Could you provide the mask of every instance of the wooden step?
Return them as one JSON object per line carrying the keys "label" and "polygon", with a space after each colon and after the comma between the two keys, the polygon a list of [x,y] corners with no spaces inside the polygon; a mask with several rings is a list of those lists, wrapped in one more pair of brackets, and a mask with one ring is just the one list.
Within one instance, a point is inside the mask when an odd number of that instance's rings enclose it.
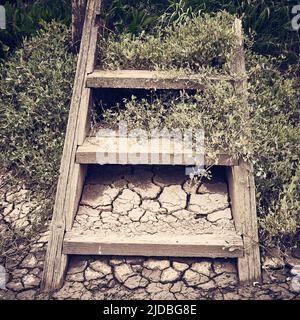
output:
{"label": "wooden step", "polygon": [[133,256],[163,256],[186,257],[199,257],[220,258],[224,257],[231,258],[243,257],[243,242],[241,237],[233,232],[222,234],[179,235],[174,234],[135,235],[134,237],[130,237],[117,233],[106,234],[85,232],[81,234],[71,231],[66,233],[63,243],[63,254],[94,255],[110,255]]}
{"label": "wooden step", "polygon": [[188,75],[177,74],[173,72],[158,71],[138,70],[118,70],[114,71],[100,70],[96,70],[88,75],[86,83],[87,87],[92,88],[116,88],[139,89],[203,89],[208,81],[216,81],[223,79],[230,81],[233,78],[222,76],[218,77],[208,76],[203,76],[203,81],[199,81],[199,75]]}
{"label": "wooden step", "polygon": [[219,152],[216,158],[212,160],[206,155],[201,157],[196,154],[195,148],[189,150],[184,147],[183,143],[173,139],[162,138],[160,139],[147,139],[141,140],[137,138],[129,137],[90,137],[85,140],[84,144],[78,147],[76,154],[76,162],[80,164],[125,164],[162,165],[186,165],[191,166],[204,164],[207,165],[234,166],[238,165],[239,161],[231,157],[225,152]]}

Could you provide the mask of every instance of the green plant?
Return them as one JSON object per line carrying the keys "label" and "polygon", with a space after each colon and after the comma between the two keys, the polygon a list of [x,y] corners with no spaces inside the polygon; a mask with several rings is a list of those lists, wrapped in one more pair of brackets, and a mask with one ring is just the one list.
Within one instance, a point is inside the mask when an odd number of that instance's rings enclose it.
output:
{"label": "green plant", "polygon": [[300,225],[300,177],[300,166],[297,167],[296,175],[291,177],[291,181],[283,185],[282,189],[278,198],[276,199],[272,199],[266,215],[262,217],[261,222],[262,229],[265,237],[264,242],[268,245],[273,245],[275,240],[278,244],[285,243],[295,244],[294,238],[296,235]]}
{"label": "green plant", "polygon": [[6,62],[0,66],[0,161],[3,167],[7,167],[14,177],[25,182],[39,193],[47,194],[49,198],[53,196],[57,179],[59,174],[59,166],[64,140],[64,134],[66,126],[74,76],[76,56],[70,52],[71,38],[71,32],[67,27],[59,23],[53,22],[47,25],[30,40],[25,40],[21,48],[17,50]]}
{"label": "green plant", "polygon": [[185,0],[151,1],[147,0],[139,1],[137,6],[135,0],[116,0],[107,2],[107,6],[103,16],[105,23],[107,29],[117,33],[131,33],[137,35],[144,31],[150,32],[155,24],[160,20],[163,13],[167,12],[173,22],[181,18],[184,11],[214,13],[224,10],[243,19],[243,26],[248,36],[254,36],[254,42],[253,50],[260,54],[277,56],[284,55],[281,67],[291,64],[296,66],[299,71],[300,57],[300,33],[291,29],[292,11],[292,7],[298,4],[297,0],[280,1],[268,0]]}
{"label": "green plant", "polygon": [[299,125],[300,115],[299,107],[300,103],[299,83],[292,72],[283,73],[279,71],[280,61],[248,53],[247,57],[249,77],[249,98],[251,110],[251,123],[254,146],[256,183],[257,187],[257,200],[262,228],[262,237],[266,243],[293,243],[296,234],[300,227],[300,194],[298,186],[300,162],[300,145],[299,141],[300,131]]}
{"label": "green plant", "polygon": [[236,93],[233,87],[229,82],[221,81],[218,83],[209,83],[207,80],[205,90],[190,94],[183,91],[177,96],[169,92],[165,92],[161,94],[152,93],[147,97],[140,100],[133,96],[131,99],[124,101],[124,106],[117,105],[116,107],[105,110],[103,114],[103,124],[113,127],[121,121],[125,121],[129,129],[140,128],[149,132],[156,129],[173,129],[183,131],[186,129],[198,133],[204,131],[205,135],[205,151],[209,157],[214,158],[218,150],[226,150],[234,158],[244,157],[248,158],[252,157],[252,147],[249,136],[249,124],[245,116],[245,106],[240,103],[242,98],[240,94]]}
{"label": "green plant", "polygon": [[118,33],[129,32],[133,34],[137,35],[149,27],[156,20],[158,16],[165,6],[163,2],[158,0],[145,0],[141,1],[129,0],[113,0],[111,1],[105,1],[105,6],[103,12],[103,17],[105,24],[106,28],[113,30]]}
{"label": "green plant", "polygon": [[234,17],[225,12],[221,12],[211,16],[204,14],[185,14],[182,19],[166,23],[166,19],[167,15],[164,15],[160,23],[154,27],[155,33],[142,33],[138,36],[128,33],[116,35],[110,33],[107,39],[102,38],[100,45],[100,59],[105,69],[165,69],[169,70],[173,68],[185,70],[198,71],[204,68],[209,69],[211,73],[219,69],[225,70],[232,56],[236,41],[236,37],[232,28]]}
{"label": "green plant", "polygon": [[0,30],[0,60],[6,57],[22,42],[23,38],[33,36],[42,26],[43,22],[50,22],[53,18],[68,25],[71,19],[71,1],[67,0],[25,0],[27,1],[16,0],[2,1],[0,0],[0,4],[5,6],[6,12],[7,26],[6,30]]}

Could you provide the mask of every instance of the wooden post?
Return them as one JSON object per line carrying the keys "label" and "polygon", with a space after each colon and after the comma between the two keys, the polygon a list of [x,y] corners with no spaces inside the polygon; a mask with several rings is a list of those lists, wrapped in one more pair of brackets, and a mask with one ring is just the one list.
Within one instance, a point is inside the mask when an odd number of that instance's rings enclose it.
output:
{"label": "wooden post", "polygon": [[85,13],[87,5],[87,0],[72,0],[72,39],[74,44],[78,45],[80,44],[82,33],[84,23]]}
{"label": "wooden post", "polygon": [[[261,278],[260,255],[259,250],[258,229],[256,207],[255,185],[253,171],[253,166],[245,161],[241,160],[238,166],[229,167],[227,171],[229,190],[231,200],[232,212],[237,231],[242,235],[244,243],[244,258],[238,258],[238,269],[240,282],[245,283],[250,283],[256,281],[260,282]],[[238,44],[231,68],[232,75],[238,79],[235,83],[236,90],[241,96],[242,102],[245,107],[245,117],[249,117],[248,109],[247,90],[247,83],[245,61],[243,42],[242,23],[240,19],[236,19],[234,23],[234,29],[238,39]]]}
{"label": "wooden post", "polygon": [[63,153],[61,162],[60,173],[57,189],[52,221],[45,262],[42,284],[42,288],[46,291],[52,291],[59,288],[63,283],[65,271],[67,266],[67,255],[62,254],[63,241],[66,230],[70,229],[78,206],[85,177],[86,167],[75,163],[75,157],[77,148],[79,144],[78,137],[78,131],[83,131],[82,126],[86,127],[90,90],[85,86],[87,74],[93,70],[96,52],[96,41],[97,31],[96,16],[99,11],[101,0],[88,0],[82,38],[82,45],[79,53],[72,99],[70,109]]}
{"label": "wooden post", "polygon": [[258,236],[258,231],[256,209],[255,187],[253,173],[253,169],[251,165],[241,160],[239,166],[228,167],[227,172],[228,181],[232,212],[237,232],[242,236],[244,244],[244,257],[238,259],[238,265],[239,279],[241,283],[249,283],[257,281],[260,282],[261,278],[260,258]]}

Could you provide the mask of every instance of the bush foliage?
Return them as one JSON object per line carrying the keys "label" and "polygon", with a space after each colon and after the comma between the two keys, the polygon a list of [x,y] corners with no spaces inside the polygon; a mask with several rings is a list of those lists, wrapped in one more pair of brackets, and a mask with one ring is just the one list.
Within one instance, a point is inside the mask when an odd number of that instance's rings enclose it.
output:
{"label": "bush foliage", "polygon": [[71,0],[4,0],[0,0],[0,5],[5,5],[6,13],[7,26],[5,30],[0,30],[0,59],[6,58],[18,46],[22,43],[23,38],[33,36],[41,28],[43,23],[50,22],[53,18],[64,23],[69,24],[71,20]]}
{"label": "bush foliage", "polygon": [[104,17],[107,28],[117,33],[131,33],[138,35],[145,30],[150,31],[157,23],[161,19],[161,15],[165,12],[170,13],[172,20],[179,20],[187,10],[195,12],[199,10],[206,13],[213,14],[223,10],[243,18],[243,25],[247,35],[253,35],[254,40],[253,50],[257,53],[265,55],[270,55],[278,57],[284,55],[281,67],[288,64],[297,64],[300,71],[300,30],[297,32],[291,28],[291,21],[293,17],[292,10],[293,6],[300,3],[296,0],[283,1],[265,0],[257,0],[253,1],[245,0],[179,0],[170,0],[166,1],[152,0],[145,0],[137,2],[134,0],[114,0],[110,1],[106,1],[106,7]]}
{"label": "bush foliage", "polygon": [[[171,12],[174,20],[180,18],[182,11],[191,8],[190,10],[214,13],[224,10],[232,14],[236,14],[243,18],[243,24],[248,35],[253,34],[255,41],[253,49],[258,53],[279,56],[283,53],[286,57],[285,63],[293,64],[298,63],[298,69],[300,58],[300,31],[297,32],[291,29],[292,7],[298,4],[298,0],[281,1],[267,0],[257,0],[253,1],[245,0],[174,0],[163,1],[157,0],[112,0],[104,2],[105,8],[103,16],[107,28],[117,33],[124,32],[138,35],[145,30],[151,30],[164,12]],[[48,22],[54,19],[68,24],[71,19],[71,0],[0,0],[0,5],[5,5],[7,11],[8,29],[4,31],[0,29],[0,59],[4,57],[21,43],[23,37],[33,36],[40,27],[41,20]]]}
{"label": "bush foliage", "polygon": [[[210,72],[220,69],[225,69],[235,47],[236,40],[234,32],[232,28],[234,17],[225,12],[220,12],[213,16],[198,14],[187,15],[181,20],[168,23],[162,18],[156,26],[151,34],[144,32],[138,35],[127,33],[116,34],[110,33],[107,39],[102,39],[100,46],[100,60],[105,69],[165,69],[170,70],[171,68],[195,71],[205,68],[210,68]],[[162,17],[170,18],[166,15]]]}
{"label": "bush foliage", "polygon": [[300,190],[299,186],[300,162],[300,144],[299,140],[300,132],[299,122],[300,118],[300,103],[299,80],[290,72],[283,74],[279,71],[279,61],[274,59],[260,56],[249,53],[247,57],[249,78],[249,99],[251,110],[251,125],[253,134],[255,169],[257,192],[258,208],[260,215],[263,234],[266,243],[271,243],[275,241],[279,243],[293,242],[300,227]]}
{"label": "bush foliage", "polygon": [[245,106],[240,103],[242,98],[240,94],[236,93],[231,83],[224,81],[220,81],[219,83],[207,82],[205,90],[190,94],[183,91],[177,96],[169,93],[158,94],[151,92],[147,98],[138,99],[134,96],[130,99],[125,101],[125,107],[117,105],[115,108],[106,109],[103,115],[104,124],[114,127],[117,122],[125,121],[129,129],[140,128],[149,132],[157,129],[191,130],[196,134],[204,130],[205,138],[205,150],[208,156],[213,159],[215,157],[218,150],[227,150],[232,157],[236,159],[241,156],[247,158],[252,157],[252,147],[249,135],[249,123],[245,117],[246,113]]}
{"label": "bush foliage", "polygon": [[20,48],[4,64],[0,65],[0,161],[17,176],[41,191],[55,191],[55,185],[59,172],[59,165],[62,150],[74,75],[76,57],[69,52],[71,41],[71,34],[68,28],[62,24],[53,22],[48,25],[30,40],[26,40]]}

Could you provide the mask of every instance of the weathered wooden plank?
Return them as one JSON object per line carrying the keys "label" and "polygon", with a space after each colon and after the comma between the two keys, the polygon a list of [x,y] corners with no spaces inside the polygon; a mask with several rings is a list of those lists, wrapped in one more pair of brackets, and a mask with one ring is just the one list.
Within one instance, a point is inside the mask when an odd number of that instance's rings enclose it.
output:
{"label": "weathered wooden plank", "polygon": [[[228,177],[229,190],[231,201],[232,211],[237,231],[241,234],[243,238],[245,254],[243,258],[238,258],[238,269],[240,282],[248,283],[261,280],[260,258],[258,236],[258,230],[256,208],[255,185],[253,171],[253,166],[245,161],[241,160],[238,167],[231,167],[227,169]],[[244,76],[246,72],[244,51],[243,44],[242,25],[241,20],[236,19],[234,25],[234,29],[239,40],[238,46],[235,58],[232,65],[232,72],[236,75],[241,76],[245,79],[235,83],[236,89],[241,95],[242,101],[245,106],[245,116],[249,118],[247,100],[247,82]]]}
{"label": "weathered wooden plank", "polygon": [[[91,89],[84,86],[82,88],[80,104],[77,131],[77,137],[78,145],[81,145],[84,141],[88,132],[90,129],[90,125],[89,112],[93,104],[93,98]],[[96,59],[97,37],[99,29],[99,26],[96,21],[96,24],[92,26],[89,51],[87,59],[86,68],[86,77],[94,70]]]}
{"label": "weathered wooden plank", "polygon": [[234,233],[220,234],[189,235],[167,234],[142,235],[130,237],[119,234],[100,235],[102,233],[94,234],[78,234],[78,232],[67,232],[64,240],[63,253],[68,254],[106,255],[137,256],[169,256],[192,257],[208,257],[212,258],[223,257],[227,257],[234,258],[243,256],[243,243],[241,237]]}
{"label": "weathered wooden plank", "polygon": [[72,99],[71,103],[64,147],[61,164],[60,173],[57,189],[49,240],[48,245],[42,283],[42,286],[45,291],[50,291],[56,289],[62,284],[65,270],[67,263],[67,257],[62,252],[63,237],[66,229],[67,217],[69,213],[70,205],[75,207],[74,199],[78,199],[77,187],[69,189],[69,185],[79,181],[79,169],[76,174],[75,154],[78,145],[76,132],[78,125],[78,120],[82,89],[85,87],[87,62],[91,41],[92,26],[95,24],[95,13],[98,9],[100,4],[100,0],[88,0],[82,39],[82,43],[78,59]]}
{"label": "weathered wooden plank", "polygon": [[229,166],[238,165],[238,160],[233,158],[225,152],[218,152],[216,159],[209,159],[207,155],[197,154],[195,147],[189,148],[182,143],[184,142],[166,138],[158,139],[143,139],[127,137],[106,137],[91,137],[87,138],[83,145],[79,146],[76,153],[76,162],[83,164],[127,164],[172,165],[203,165],[203,159],[205,165],[216,165]]}
{"label": "weathered wooden plank", "polygon": [[[72,228],[73,221],[77,211],[84,183],[86,172],[86,166],[84,165],[75,164],[71,173],[72,177],[67,187],[68,191],[66,199],[66,202],[69,207],[66,206],[66,230],[68,231]],[[76,129],[77,141],[77,145],[81,145],[86,137],[87,133],[90,129],[90,125],[89,112],[92,105],[92,101],[93,99],[91,89],[83,86],[81,90],[81,96],[79,109],[78,114],[78,121]],[[86,69],[85,73],[86,75],[94,70],[96,58],[97,35],[99,27],[95,18],[96,23],[92,25],[91,35],[90,36],[88,54],[86,64]],[[97,11],[94,13],[97,14]]]}
{"label": "weathered wooden plank", "polygon": [[[71,178],[68,183],[67,189],[66,204],[65,213],[66,211],[66,230],[70,230],[72,226],[73,220],[76,214],[86,174],[86,166],[75,164],[74,165],[70,174]],[[77,144],[75,148],[83,142],[86,137],[86,135],[90,128],[89,110],[92,103],[92,93],[90,89],[83,85],[81,88],[77,126],[75,131],[77,135]],[[93,12],[93,21],[91,26],[90,37],[88,45],[88,49],[85,72],[85,77],[94,70],[96,59],[97,36],[99,27],[97,19],[97,15],[99,14],[101,2],[97,0]]]}
{"label": "weathered wooden plank", "polygon": [[227,168],[228,174],[229,196],[230,194],[232,212],[237,232],[241,234],[244,242],[244,250],[245,254],[243,258],[238,259],[238,264],[239,278],[242,283],[260,281],[261,276],[259,248],[257,219],[256,212],[256,206],[255,189],[252,166],[240,160],[240,166],[232,167]]}
{"label": "weathered wooden plank", "polygon": [[[70,178],[68,182],[65,202],[66,202],[65,208],[66,220],[66,230],[70,230],[72,226],[73,220],[76,214],[85,178],[86,168],[83,168],[79,165],[74,163],[70,170]],[[80,98],[78,114],[78,119],[75,130],[75,140],[78,141],[74,145],[75,150],[83,141],[89,129],[90,122],[88,118],[89,108],[92,103],[92,96],[91,89],[87,88],[83,84],[80,89],[81,91],[79,92]],[[98,29],[99,27],[96,20],[99,7],[99,0],[97,0],[95,4],[96,6],[93,11],[93,21],[91,27],[89,42],[87,43],[88,49],[85,70],[85,76],[94,70],[96,57],[96,49]]]}
{"label": "weathered wooden plank", "polygon": [[200,75],[187,75],[177,74],[174,72],[171,73],[163,71],[133,70],[117,70],[113,71],[101,70],[96,70],[87,77],[87,87],[94,88],[119,88],[142,89],[203,89],[208,81],[216,82],[222,79],[229,81],[233,81],[234,78],[222,76],[217,77],[207,76],[200,77]]}

